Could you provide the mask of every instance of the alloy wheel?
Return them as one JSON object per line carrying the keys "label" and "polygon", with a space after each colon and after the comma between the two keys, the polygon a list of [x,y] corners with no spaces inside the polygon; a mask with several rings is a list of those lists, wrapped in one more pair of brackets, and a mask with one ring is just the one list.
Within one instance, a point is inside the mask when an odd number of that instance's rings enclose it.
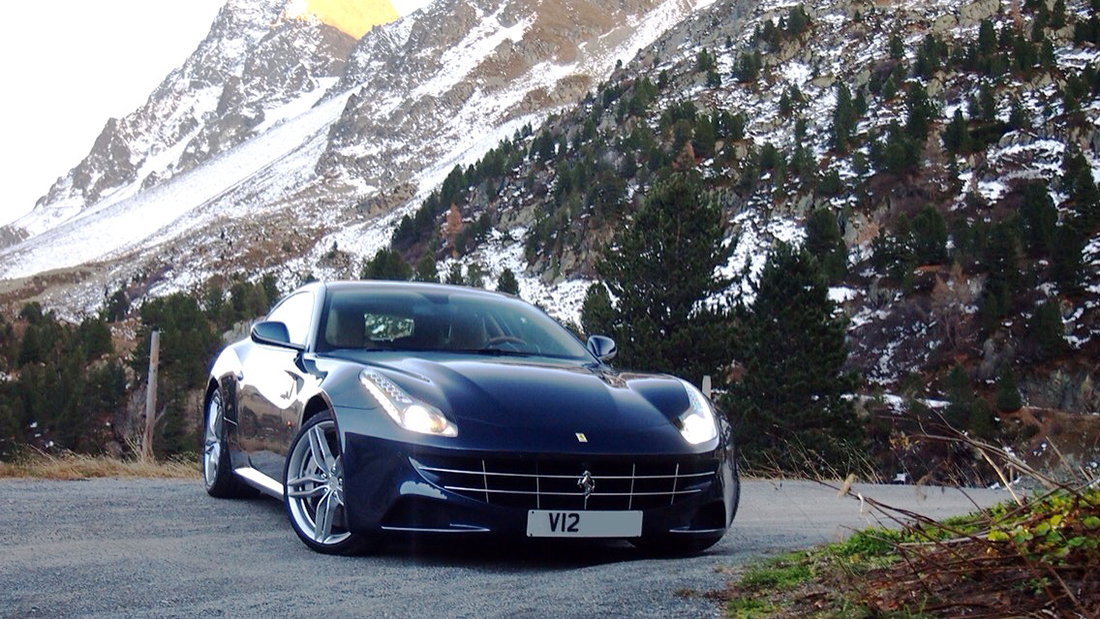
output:
{"label": "alloy wheel", "polygon": [[329,418],[310,427],[293,445],[287,467],[286,498],[289,511],[296,527],[305,535],[310,537],[314,543],[325,546],[337,545],[349,538],[351,534],[346,528],[344,513],[343,465],[337,444],[335,423]]}
{"label": "alloy wheel", "polygon": [[204,432],[202,464],[203,468],[204,481],[208,489],[214,486],[218,479],[219,468],[223,451],[224,421],[222,402],[220,393],[215,392],[210,399],[207,410],[207,419]]}

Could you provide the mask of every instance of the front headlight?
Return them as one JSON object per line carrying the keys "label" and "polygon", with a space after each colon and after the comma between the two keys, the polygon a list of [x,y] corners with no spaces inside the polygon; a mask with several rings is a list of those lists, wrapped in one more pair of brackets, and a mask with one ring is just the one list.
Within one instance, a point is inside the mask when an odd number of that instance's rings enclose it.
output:
{"label": "front headlight", "polygon": [[696,445],[701,444],[717,437],[717,426],[712,406],[698,389],[686,381],[681,380],[687,393],[689,401],[689,408],[679,418],[679,428],[683,437],[689,444]]}
{"label": "front headlight", "polygon": [[396,384],[378,372],[370,369],[365,369],[359,374],[360,381],[397,425],[409,431],[438,436],[455,437],[458,433],[457,427],[436,408],[426,403],[415,400]]}

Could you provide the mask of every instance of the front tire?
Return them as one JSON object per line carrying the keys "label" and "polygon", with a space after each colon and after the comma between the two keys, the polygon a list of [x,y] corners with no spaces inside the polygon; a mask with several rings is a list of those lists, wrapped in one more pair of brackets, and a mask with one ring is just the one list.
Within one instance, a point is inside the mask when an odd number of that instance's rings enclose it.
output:
{"label": "front tire", "polygon": [[330,412],[314,415],[304,424],[292,443],[284,469],[284,501],[291,524],[299,538],[311,549],[326,554],[353,554],[366,550],[367,542],[362,536],[347,530],[343,478],[343,464],[335,422]]}

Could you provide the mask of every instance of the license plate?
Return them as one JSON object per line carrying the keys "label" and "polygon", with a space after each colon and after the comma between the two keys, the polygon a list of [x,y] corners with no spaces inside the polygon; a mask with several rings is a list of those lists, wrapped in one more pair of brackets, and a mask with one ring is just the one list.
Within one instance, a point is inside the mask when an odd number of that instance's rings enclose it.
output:
{"label": "license plate", "polygon": [[529,510],[527,528],[528,537],[596,537],[613,538],[640,537],[642,530],[642,511],[577,511]]}

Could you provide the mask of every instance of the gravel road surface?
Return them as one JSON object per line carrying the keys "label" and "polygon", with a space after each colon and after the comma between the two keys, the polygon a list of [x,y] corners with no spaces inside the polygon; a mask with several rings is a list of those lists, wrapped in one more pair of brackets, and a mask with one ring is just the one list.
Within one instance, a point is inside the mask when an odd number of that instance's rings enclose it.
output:
{"label": "gravel road surface", "polygon": [[[713,601],[683,593],[722,589],[726,576],[718,571],[777,551],[840,539],[849,531],[875,522],[861,515],[859,501],[837,498],[835,491],[808,481],[749,481],[743,485],[741,510],[726,537],[706,554],[692,558],[658,559],[644,557],[625,544],[583,545],[532,545],[487,541],[466,544],[405,541],[390,543],[373,556],[331,557],[312,553],[294,536],[280,503],[272,499],[220,500],[207,497],[199,481],[97,479],[75,482],[0,480],[0,617],[405,617],[715,617],[720,611]],[[904,486],[856,486],[856,490],[883,502],[938,517],[971,511],[972,499],[983,506],[1008,498],[1004,493],[981,490],[967,492]]]}

